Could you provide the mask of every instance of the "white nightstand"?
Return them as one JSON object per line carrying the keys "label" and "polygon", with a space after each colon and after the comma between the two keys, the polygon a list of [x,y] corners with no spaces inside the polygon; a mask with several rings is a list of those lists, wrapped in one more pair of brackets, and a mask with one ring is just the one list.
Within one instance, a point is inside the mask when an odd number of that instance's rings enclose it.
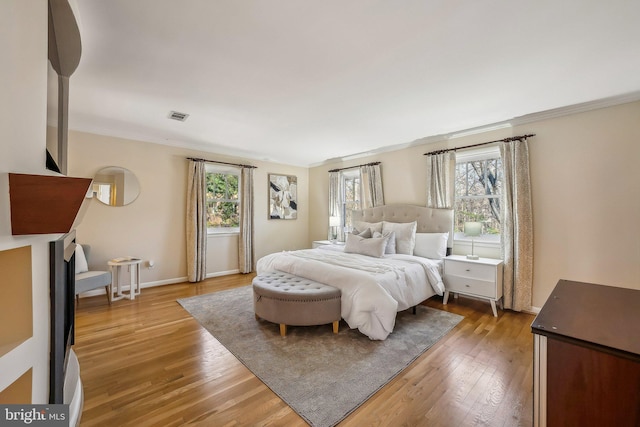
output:
{"label": "white nightstand", "polygon": [[320,246],[327,245],[344,245],[344,242],[333,242],[329,240],[318,240],[312,242],[312,248],[316,248]]}
{"label": "white nightstand", "polygon": [[444,260],[444,277],[445,291],[443,304],[447,304],[450,292],[463,294],[486,299],[490,301],[493,313],[497,318],[497,311],[495,303],[502,298],[503,294],[502,284],[503,272],[503,264],[502,260],[483,258],[476,260],[467,259],[466,256],[456,255],[449,255]]}

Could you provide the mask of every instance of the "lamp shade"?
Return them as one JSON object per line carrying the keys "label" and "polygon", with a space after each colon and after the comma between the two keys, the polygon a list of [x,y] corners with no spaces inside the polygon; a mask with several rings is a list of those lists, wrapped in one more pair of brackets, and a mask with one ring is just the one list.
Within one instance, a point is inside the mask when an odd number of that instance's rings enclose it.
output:
{"label": "lamp shade", "polygon": [[340,217],[336,216],[330,216],[329,221],[329,226],[334,227],[339,227],[341,224]]}
{"label": "lamp shade", "polygon": [[464,234],[467,236],[477,236],[481,235],[482,228],[482,224],[479,222],[465,222],[464,225]]}

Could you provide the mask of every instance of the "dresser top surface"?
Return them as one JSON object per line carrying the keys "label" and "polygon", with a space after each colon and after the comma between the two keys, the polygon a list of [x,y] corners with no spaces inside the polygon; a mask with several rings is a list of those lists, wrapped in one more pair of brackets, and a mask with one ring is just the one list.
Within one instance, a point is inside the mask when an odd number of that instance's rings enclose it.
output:
{"label": "dresser top surface", "polygon": [[571,338],[589,343],[635,354],[640,354],[640,291],[638,290],[584,283],[565,280],[560,280],[532,324],[532,329],[534,333],[550,336],[554,335]]}

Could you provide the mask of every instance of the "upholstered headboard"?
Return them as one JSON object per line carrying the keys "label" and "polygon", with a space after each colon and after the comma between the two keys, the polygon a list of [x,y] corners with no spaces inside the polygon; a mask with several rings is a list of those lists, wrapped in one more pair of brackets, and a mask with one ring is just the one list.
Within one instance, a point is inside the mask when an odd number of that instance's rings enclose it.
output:
{"label": "upholstered headboard", "polygon": [[453,209],[438,209],[421,206],[406,204],[391,204],[360,210],[353,210],[353,221],[377,222],[384,221],[400,223],[405,223],[417,221],[416,233],[438,233],[449,232],[449,236],[447,247],[452,249],[453,245],[453,235],[454,213]]}

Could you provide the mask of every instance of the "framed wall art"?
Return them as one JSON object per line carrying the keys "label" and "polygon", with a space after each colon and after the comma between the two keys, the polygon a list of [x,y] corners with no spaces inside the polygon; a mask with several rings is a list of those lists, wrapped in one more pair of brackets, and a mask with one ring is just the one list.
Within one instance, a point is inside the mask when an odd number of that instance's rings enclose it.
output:
{"label": "framed wall art", "polygon": [[297,177],[290,175],[268,174],[269,183],[269,219],[296,219],[298,207],[297,204]]}

